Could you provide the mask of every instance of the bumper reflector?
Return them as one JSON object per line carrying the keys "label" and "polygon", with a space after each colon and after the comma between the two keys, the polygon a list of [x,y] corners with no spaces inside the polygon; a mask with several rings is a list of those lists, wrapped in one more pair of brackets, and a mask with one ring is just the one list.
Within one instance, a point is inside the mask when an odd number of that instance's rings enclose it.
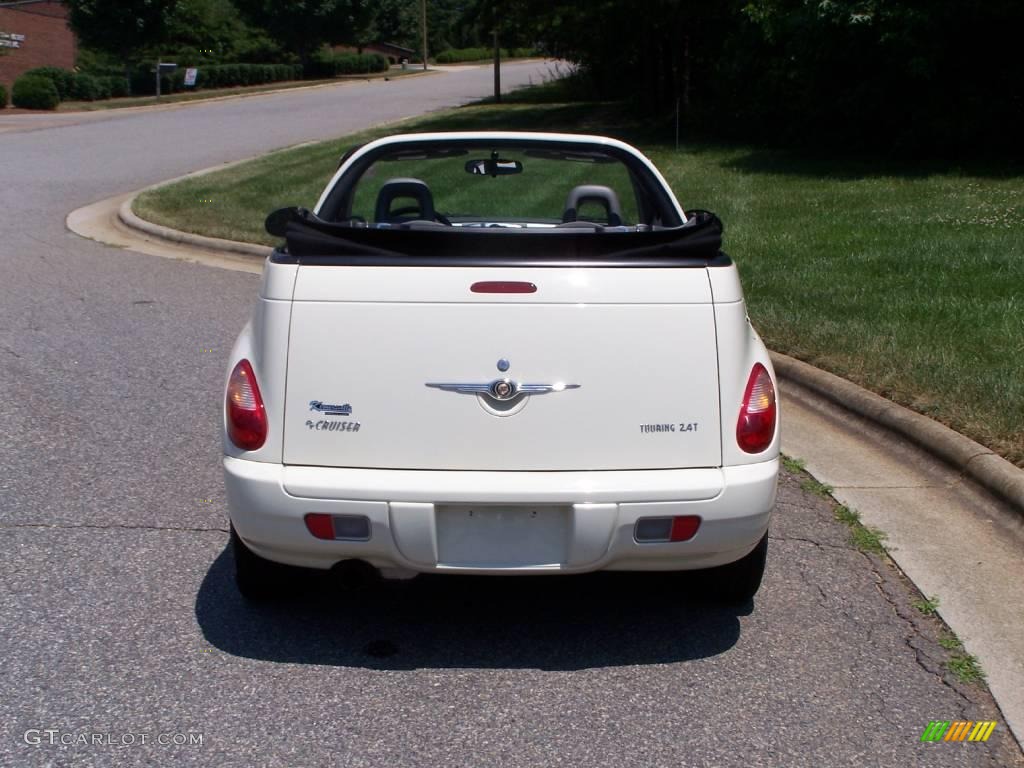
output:
{"label": "bumper reflector", "polygon": [[638,543],[681,542],[690,540],[696,533],[700,525],[701,517],[693,515],[686,516],[641,518],[636,521],[634,529],[634,538]]}
{"label": "bumper reflector", "polygon": [[368,517],[361,515],[332,515],[317,513],[310,513],[305,515],[305,523],[307,528],[315,538],[327,540],[350,540],[365,541],[370,539],[370,522]]}

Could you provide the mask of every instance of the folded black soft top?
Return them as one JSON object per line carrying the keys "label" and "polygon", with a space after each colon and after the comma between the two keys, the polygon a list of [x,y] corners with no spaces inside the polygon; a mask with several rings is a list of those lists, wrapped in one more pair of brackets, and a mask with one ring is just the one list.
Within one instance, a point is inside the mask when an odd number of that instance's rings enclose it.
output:
{"label": "folded black soft top", "polygon": [[286,247],[274,250],[273,261],[315,265],[377,266],[518,266],[691,267],[726,266],[732,262],[721,252],[723,225],[716,215],[705,211],[688,212],[689,221],[681,227],[643,231],[608,230],[584,228],[526,229],[498,227],[400,227],[384,229],[323,221],[307,210],[294,209],[284,229]]}

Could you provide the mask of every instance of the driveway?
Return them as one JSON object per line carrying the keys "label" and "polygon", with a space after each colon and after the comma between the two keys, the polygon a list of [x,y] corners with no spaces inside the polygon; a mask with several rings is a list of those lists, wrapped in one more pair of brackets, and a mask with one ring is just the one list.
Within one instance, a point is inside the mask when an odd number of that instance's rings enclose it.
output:
{"label": "driveway", "polygon": [[[458,68],[434,76],[297,91],[151,111],[114,112],[50,125],[4,117],[0,141],[0,556],[0,765],[296,765],[937,766],[1021,766],[1020,754],[1001,724],[985,744],[921,743],[920,735],[930,720],[1000,719],[985,688],[958,684],[941,670],[938,626],[912,609],[913,589],[888,563],[853,549],[825,499],[805,493],[795,477],[783,478],[764,587],[752,609],[727,610],[702,603],[691,578],[588,576],[555,581],[422,579],[356,595],[338,593],[315,578],[298,582],[296,601],[254,608],[242,603],[231,584],[218,428],[226,357],[258,287],[258,277],[101,246],[66,231],[63,218],[74,208],[183,173],[295,143],[338,135],[487,95],[492,79],[488,68]],[[532,62],[504,67],[505,86],[538,81],[546,67]]]}

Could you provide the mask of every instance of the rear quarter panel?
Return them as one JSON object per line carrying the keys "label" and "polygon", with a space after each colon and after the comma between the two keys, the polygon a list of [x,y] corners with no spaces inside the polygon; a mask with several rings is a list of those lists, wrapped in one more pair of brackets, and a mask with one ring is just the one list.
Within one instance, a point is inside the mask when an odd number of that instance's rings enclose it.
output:
{"label": "rear quarter panel", "polygon": [[252,366],[268,418],[268,433],[266,443],[257,451],[245,451],[238,448],[228,438],[226,427],[226,403],[222,393],[222,442],[225,455],[253,461],[281,463],[283,454],[283,430],[288,341],[291,312],[291,298],[298,267],[294,265],[275,264],[268,259],[265,265],[260,291],[250,319],[237,338],[228,359],[225,382],[240,359],[247,359]]}
{"label": "rear quarter panel", "polygon": [[775,383],[777,404],[779,395],[777,382],[767,349],[753,327],[748,316],[737,269],[734,264],[728,267],[709,268],[714,304],[719,363],[720,396],[721,400],[722,460],[723,466],[747,465],[776,459],[779,455],[782,416],[780,403],[777,411],[778,415],[774,439],[767,449],[757,454],[748,454],[739,448],[736,438],[737,422],[751,368],[757,363],[764,365]]}

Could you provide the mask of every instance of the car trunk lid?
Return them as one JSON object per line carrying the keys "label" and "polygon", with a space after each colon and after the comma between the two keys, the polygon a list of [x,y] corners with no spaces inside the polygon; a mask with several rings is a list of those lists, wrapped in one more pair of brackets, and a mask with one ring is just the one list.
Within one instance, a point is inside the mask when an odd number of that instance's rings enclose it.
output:
{"label": "car trunk lid", "polygon": [[[718,377],[714,317],[706,268],[598,268],[348,267],[300,265],[295,286],[289,342],[283,461],[295,465],[367,468],[471,470],[623,470],[719,466],[721,459]],[[472,390],[507,380],[516,390],[510,401]],[[502,282],[533,287],[509,292],[494,287]]]}

